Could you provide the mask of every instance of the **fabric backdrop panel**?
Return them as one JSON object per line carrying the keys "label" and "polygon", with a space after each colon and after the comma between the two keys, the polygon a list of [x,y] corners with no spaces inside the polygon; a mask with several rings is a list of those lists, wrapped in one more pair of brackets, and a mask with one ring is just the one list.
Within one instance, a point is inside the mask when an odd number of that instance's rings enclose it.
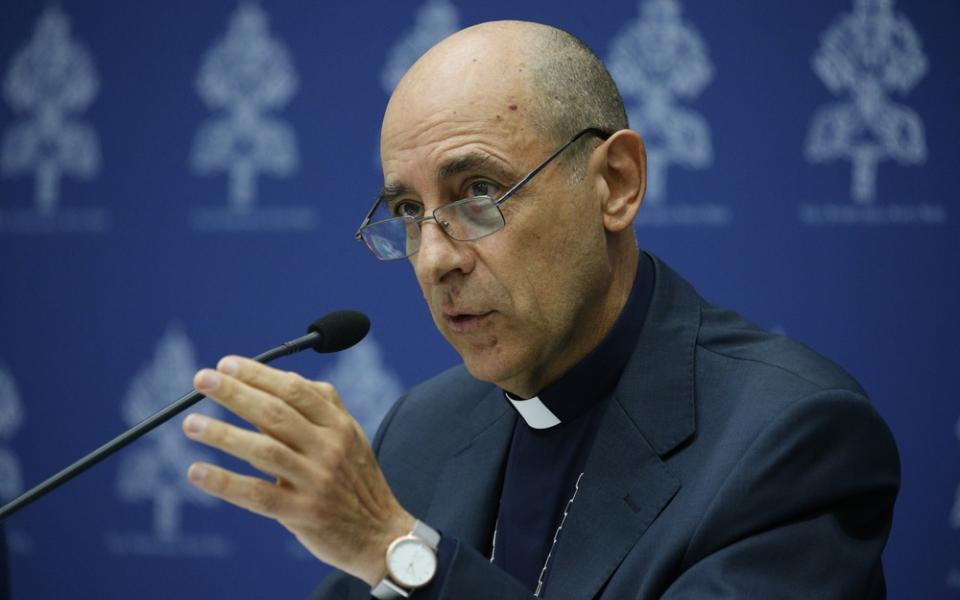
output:
{"label": "fabric backdrop panel", "polygon": [[[312,319],[344,306],[366,311],[374,324],[369,339],[341,355],[297,355],[277,365],[335,383],[368,433],[402,391],[459,360],[435,330],[407,263],[379,263],[351,236],[380,185],[378,134],[385,103],[402,72],[429,46],[462,26],[493,19],[529,19],[559,26],[580,36],[606,61],[622,89],[632,125],[645,136],[650,156],[649,191],[636,229],[642,247],[664,258],[712,301],[735,308],[764,327],[798,338],[843,365],[860,380],[893,430],[902,453],[903,486],[885,559],[891,598],[960,598],[960,414],[954,389],[960,281],[956,172],[960,134],[960,7],[951,1],[861,0],[736,4],[698,0],[613,0],[602,2],[424,0],[392,2],[7,0],[0,7],[0,495],[5,502],[190,389],[191,374],[228,353],[252,354],[301,333]],[[185,480],[186,465],[197,458],[243,468],[184,439],[176,419],[7,521],[14,598],[303,598],[327,572],[282,527],[196,493]],[[224,415],[208,401],[201,410]]]}

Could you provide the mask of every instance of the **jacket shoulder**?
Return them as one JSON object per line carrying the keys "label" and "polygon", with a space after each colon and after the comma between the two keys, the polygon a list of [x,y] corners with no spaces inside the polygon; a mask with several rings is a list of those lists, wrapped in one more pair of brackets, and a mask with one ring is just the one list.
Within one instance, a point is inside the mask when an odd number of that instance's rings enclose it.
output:
{"label": "jacket shoulder", "polygon": [[492,384],[480,381],[472,377],[463,365],[457,365],[413,387],[398,401],[393,419],[398,422],[393,425],[416,423],[420,426],[429,427],[442,424],[449,429],[451,423],[458,423],[482,397],[493,389]]}
{"label": "jacket shoulder", "polygon": [[784,389],[794,389],[797,393],[808,394],[828,390],[846,391],[861,396],[867,395],[855,378],[837,364],[802,343],[788,337],[766,331],[742,317],[734,311],[714,306],[704,301],[702,308],[702,322],[697,344],[699,350],[711,355],[712,361],[738,372],[751,375],[753,380],[767,383],[778,382]]}

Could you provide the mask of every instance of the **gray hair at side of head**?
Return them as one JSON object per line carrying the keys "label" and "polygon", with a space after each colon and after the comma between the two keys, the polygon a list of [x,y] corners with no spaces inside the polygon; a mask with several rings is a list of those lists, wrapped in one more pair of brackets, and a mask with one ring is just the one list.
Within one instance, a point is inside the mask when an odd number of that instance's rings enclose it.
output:
{"label": "gray hair at side of head", "polygon": [[[612,133],[628,127],[628,120],[621,95],[612,77],[598,56],[581,40],[568,32],[551,27],[544,29],[530,49],[532,72],[532,85],[536,106],[530,117],[533,124],[556,145],[562,144],[579,131],[588,127],[596,127]],[[600,141],[595,138],[587,138],[578,142],[564,159],[570,167],[575,180],[581,180],[585,173],[587,157]]]}

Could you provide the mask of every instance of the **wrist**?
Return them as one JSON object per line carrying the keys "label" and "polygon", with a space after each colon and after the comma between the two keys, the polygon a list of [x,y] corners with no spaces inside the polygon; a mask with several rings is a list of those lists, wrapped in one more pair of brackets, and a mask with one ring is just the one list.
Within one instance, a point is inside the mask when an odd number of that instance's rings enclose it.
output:
{"label": "wrist", "polygon": [[387,550],[394,540],[410,533],[416,524],[416,519],[405,511],[383,528],[372,545],[365,562],[366,567],[360,577],[373,588],[386,577],[388,572],[386,561]]}

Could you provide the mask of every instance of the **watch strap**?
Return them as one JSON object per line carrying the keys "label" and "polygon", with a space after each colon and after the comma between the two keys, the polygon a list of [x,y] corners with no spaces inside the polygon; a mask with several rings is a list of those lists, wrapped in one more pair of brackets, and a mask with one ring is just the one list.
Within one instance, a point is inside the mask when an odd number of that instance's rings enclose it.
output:
{"label": "watch strap", "polygon": [[392,582],[389,578],[386,577],[379,582],[377,586],[371,589],[371,596],[377,600],[394,600],[398,598],[410,598],[410,593]]}
{"label": "watch strap", "polygon": [[440,540],[440,536],[438,532],[429,526],[419,520],[417,520],[410,534],[419,538],[426,542],[430,548],[437,551]]}

